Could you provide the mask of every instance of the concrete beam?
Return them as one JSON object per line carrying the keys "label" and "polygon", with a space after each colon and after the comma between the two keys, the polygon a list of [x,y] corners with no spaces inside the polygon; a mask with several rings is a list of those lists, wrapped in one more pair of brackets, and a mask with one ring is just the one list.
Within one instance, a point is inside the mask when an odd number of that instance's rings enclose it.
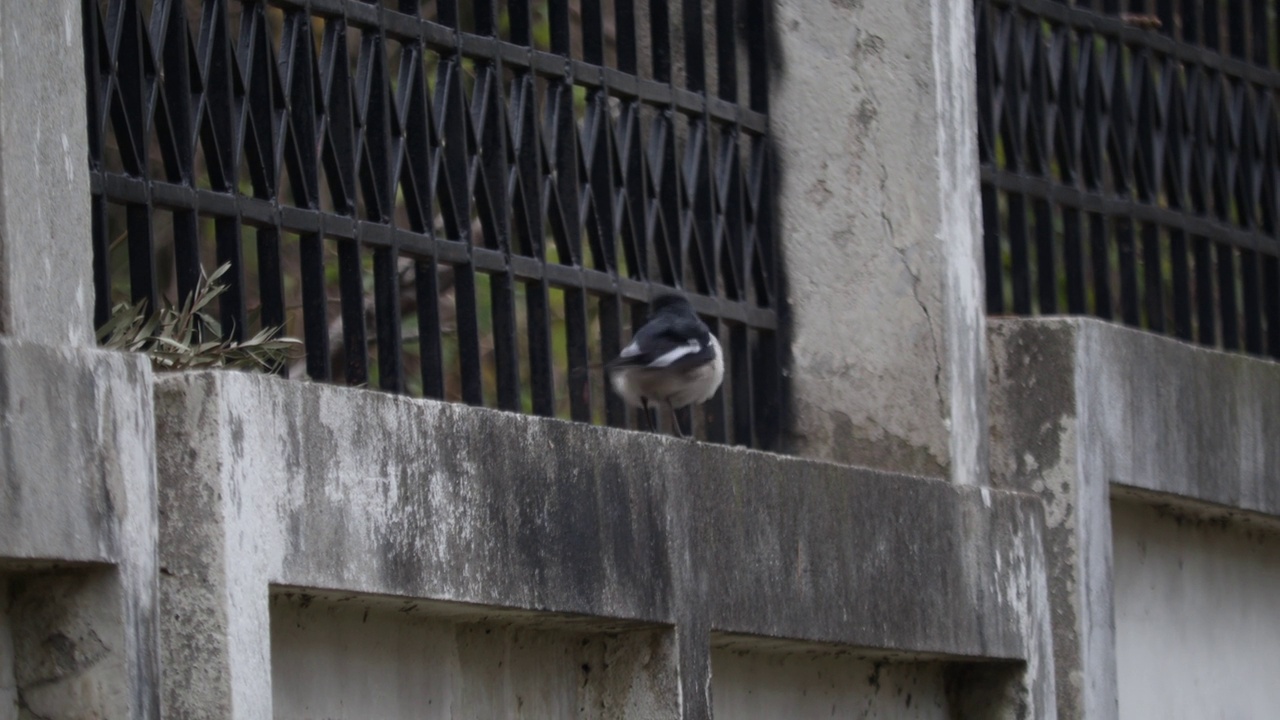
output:
{"label": "concrete beam", "polygon": [[0,648],[0,668],[15,668],[8,678],[0,677],[0,699],[9,693],[35,717],[80,717],[159,718],[156,617],[156,511],[152,382],[148,363],[140,356],[64,347],[51,348],[0,336],[0,588],[8,587],[0,601],[0,633],[11,627]]}
{"label": "concrete beam", "polygon": [[784,255],[790,332],[791,450],[802,455],[977,484],[986,482],[985,338],[977,184],[976,101],[971,4],[936,0],[889,2],[779,0],[774,5],[775,44],[770,115],[778,178],[778,230]]}
{"label": "concrete beam", "polygon": [[1028,662],[1020,695],[1035,717],[1052,717],[1048,638],[1038,505],[1022,496],[767,454],[466,407],[235,373],[206,372],[165,377],[157,383],[158,464],[161,484],[164,617],[165,667],[186,669],[165,676],[169,712],[205,707],[218,717],[265,718],[272,716],[268,587],[315,588],[524,612],[565,614],[605,622],[673,627],[682,719],[709,717],[710,635],[716,633],[885,650],[917,657]]}
{"label": "concrete beam", "polygon": [[0,2],[0,333],[45,344],[88,346],[94,344],[91,233],[84,51],[80,0],[43,0],[39,2]]}

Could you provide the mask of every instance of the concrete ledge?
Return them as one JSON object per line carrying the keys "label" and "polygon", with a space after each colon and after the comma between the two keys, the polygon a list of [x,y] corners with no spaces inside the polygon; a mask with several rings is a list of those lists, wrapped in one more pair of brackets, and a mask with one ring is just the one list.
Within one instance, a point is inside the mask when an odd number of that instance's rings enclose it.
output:
{"label": "concrete ledge", "polygon": [[14,698],[35,717],[159,718],[156,617],[156,511],[152,377],[146,361],[141,356],[39,345],[0,336],[0,590],[0,669],[13,668],[7,677],[0,677],[0,688],[12,681]]}
{"label": "concrete ledge", "polygon": [[[1088,453],[1095,454],[1101,472],[1117,490],[1156,493],[1224,508],[1280,517],[1280,364],[1273,362],[1205,349],[1160,336],[1094,320],[1078,319],[992,320],[992,338],[1004,355],[1000,372],[1007,381],[1001,391],[1006,410],[1020,417],[1022,432],[1037,433],[1041,450],[1052,450],[1055,414],[1073,411],[1088,423]],[[1029,473],[1028,457],[1004,458],[1004,462],[1018,464],[1015,472]],[[1074,379],[1070,386],[1057,384],[1046,375],[1061,372]],[[1041,456],[1030,459],[1040,464],[1052,458]],[[1044,396],[1050,384],[1055,388],[1055,396]],[[1061,395],[1067,389],[1075,393],[1075,400]]]}
{"label": "concrete ledge", "polygon": [[214,708],[227,718],[271,717],[268,588],[277,586],[387,595],[674,627],[682,717],[709,717],[709,651],[712,631],[888,650],[915,656],[1028,661],[1024,702],[1037,718],[1052,693],[1048,645],[1039,503],[1021,495],[455,405],[235,373],[207,372],[165,377],[156,384],[164,616],[178,619],[164,630],[165,667],[192,670],[165,677],[169,712]]}
{"label": "concrete ledge", "polygon": [[[16,559],[100,562],[120,562],[128,541],[155,534],[154,490],[148,487],[154,467],[151,376],[144,360],[138,356],[69,348],[52,348],[0,336],[0,557]],[[122,529],[121,520],[136,526]]]}
{"label": "concrete ledge", "polygon": [[1280,517],[1280,363],[1199,348],[1162,337],[1097,322],[1082,323],[1078,358],[1082,397],[1100,438],[1111,439],[1098,445],[1105,453],[1108,477],[1113,485],[1172,495],[1223,507]]}

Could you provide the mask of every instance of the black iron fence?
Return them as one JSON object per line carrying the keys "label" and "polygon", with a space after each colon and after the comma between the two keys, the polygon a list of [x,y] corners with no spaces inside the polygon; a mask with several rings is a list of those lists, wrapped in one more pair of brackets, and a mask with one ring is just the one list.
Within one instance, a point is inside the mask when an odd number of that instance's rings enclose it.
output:
{"label": "black iron fence", "polygon": [[988,308],[990,314],[1090,314],[1221,348],[1280,357],[1280,248],[1275,231],[1280,204],[1280,49],[1275,0],[1134,0],[1130,1],[976,0],[980,143]]}
{"label": "black iron fence", "polygon": [[764,0],[647,0],[434,0],[84,0],[98,324],[120,299],[177,300],[195,289],[202,272],[230,262],[229,289],[219,307],[222,328],[238,338],[275,325],[304,340],[305,357],[292,372],[323,380],[624,427],[637,421],[608,389],[598,363],[616,354],[659,287],[682,288],[722,341],[728,357],[725,387],[699,414],[698,433],[710,440],[771,447],[781,420],[776,267],[770,203]]}

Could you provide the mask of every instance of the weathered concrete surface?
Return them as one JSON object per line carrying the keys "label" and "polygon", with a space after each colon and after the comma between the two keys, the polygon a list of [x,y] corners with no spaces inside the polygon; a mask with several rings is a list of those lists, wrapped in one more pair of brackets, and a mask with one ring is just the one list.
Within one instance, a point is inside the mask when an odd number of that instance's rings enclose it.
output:
{"label": "weathered concrete surface", "polygon": [[1081,322],[1063,319],[1026,321],[994,320],[990,323],[991,472],[993,485],[1031,491],[1045,502],[1049,589],[1052,606],[1058,712],[1061,718],[1115,718],[1115,690],[1108,477],[1093,472],[1091,440],[1104,440],[1087,421],[1088,407],[1078,397],[1079,370],[1076,338]]}
{"label": "weathered concrete surface", "polygon": [[892,718],[906,720],[953,720],[958,717],[952,710],[947,696],[945,664],[938,662],[888,662],[835,653],[792,653],[718,649],[712,653],[712,693],[715,717],[739,720],[773,720],[779,718]]}
{"label": "weathered concrete surface", "polygon": [[[1039,505],[1018,495],[746,451],[459,406],[234,373],[199,373],[165,377],[157,383],[164,666],[188,671],[165,675],[168,713],[204,711],[218,717],[263,718],[272,716],[269,585],[473,604],[674,627],[673,675],[679,677],[681,718],[709,717],[709,635],[712,631],[973,659],[1023,660],[1048,649]],[[1021,684],[1026,717],[1052,717],[1052,677],[1047,666],[1032,664]]]}
{"label": "weathered concrete surface", "polygon": [[16,695],[36,712],[47,701],[50,717],[158,718],[155,543],[157,534],[152,383],[146,360],[136,356],[66,347],[55,349],[0,336],[0,573],[10,573],[6,598],[16,655],[11,658],[17,673]]}
{"label": "weathered concrete surface", "polygon": [[978,484],[985,480],[985,333],[980,281],[974,85],[971,6],[942,0],[895,2],[781,0],[775,4],[770,123],[777,153],[778,227],[784,253],[790,330],[791,450],[803,455]]}
{"label": "weathered concrete surface", "polygon": [[1117,502],[1113,507],[1115,582],[1116,644],[1120,717],[1135,720],[1174,718],[1259,718],[1275,716],[1280,701],[1280,617],[1275,600],[1280,594],[1280,534],[1236,523],[1211,521],[1175,514],[1137,502]]}
{"label": "weathered concrete surface", "polygon": [[43,0],[39,2],[0,2],[0,333],[52,345],[93,345],[89,190],[84,57],[80,0]]}
{"label": "weathered concrete surface", "polygon": [[1033,492],[1045,502],[1051,601],[1054,609],[1054,643],[1060,715],[1065,718],[1117,717],[1115,614],[1113,608],[1111,497],[1141,492],[1146,501],[1267,518],[1280,514],[1280,401],[1280,366],[1269,362],[1196,348],[1176,341],[1093,320],[1065,319],[994,320],[990,323],[992,484]]}
{"label": "weathered concrete surface", "polygon": [[447,720],[454,718],[678,718],[676,678],[670,662],[671,629],[605,629],[579,625],[532,624],[530,620],[493,613],[486,617],[456,617],[433,611],[432,604],[352,596],[321,600],[308,593],[273,594],[271,601],[271,638],[273,713],[274,718],[421,718]]}
{"label": "weathered concrete surface", "polygon": [[[140,678],[130,670],[137,647],[128,648],[142,638],[129,638],[138,628],[128,625],[130,603],[124,596],[120,573],[111,568],[100,567],[76,571],[42,572],[15,576],[10,582],[15,701],[21,718],[92,718],[137,717],[155,698],[141,696],[155,692],[154,684],[139,688],[134,683]],[[153,684],[154,675],[144,679]]]}
{"label": "weathered concrete surface", "polygon": [[980,200],[977,116],[976,45],[973,3],[931,0],[935,83],[936,120],[939,220],[931,240],[943,247],[945,275],[944,279],[946,372],[948,379],[944,389],[950,405],[944,423],[950,432],[951,479],[966,484],[986,484],[989,480],[988,463],[986,321]]}
{"label": "weathered concrete surface", "polygon": [[1102,454],[1096,460],[1114,485],[1280,518],[1280,364],[1196,347],[1149,334],[1092,323],[1081,334],[1080,365],[1088,371],[1088,381],[1081,389],[1093,410],[1089,419],[1096,426]]}

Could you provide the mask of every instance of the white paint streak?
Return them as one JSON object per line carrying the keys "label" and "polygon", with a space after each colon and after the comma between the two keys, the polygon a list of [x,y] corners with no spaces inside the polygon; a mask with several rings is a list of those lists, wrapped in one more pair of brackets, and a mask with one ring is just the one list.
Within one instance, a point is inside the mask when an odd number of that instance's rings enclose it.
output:
{"label": "white paint streak", "polygon": [[957,484],[979,484],[987,482],[985,390],[986,365],[985,314],[981,296],[982,278],[976,120],[976,71],[972,48],[974,43],[972,4],[935,0],[931,5],[935,83],[937,158],[940,215],[937,239],[945,255],[946,359],[950,406],[951,476]]}
{"label": "white paint streak", "polygon": [[70,147],[70,142],[68,137],[65,132],[61,134],[61,141],[63,153],[64,167],[66,178],[68,183],[72,182],[75,174],[74,170],[75,164]]}
{"label": "white paint streak", "polygon": [[681,358],[696,353],[701,349],[701,345],[698,340],[692,339],[686,343],[673,349],[653,360],[649,365],[652,367],[667,367]]}

